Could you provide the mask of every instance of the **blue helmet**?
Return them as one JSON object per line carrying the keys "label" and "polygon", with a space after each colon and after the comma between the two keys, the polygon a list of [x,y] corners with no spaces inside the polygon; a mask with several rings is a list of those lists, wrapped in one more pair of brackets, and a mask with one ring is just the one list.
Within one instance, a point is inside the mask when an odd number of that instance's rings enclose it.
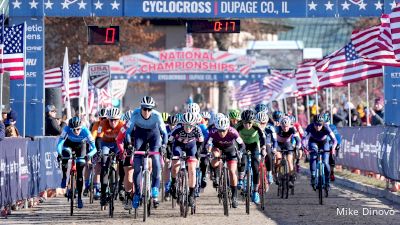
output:
{"label": "blue helmet", "polygon": [[260,103],[261,104],[257,104],[255,107],[255,109],[256,113],[261,112],[263,111],[268,112],[268,108],[266,104]]}

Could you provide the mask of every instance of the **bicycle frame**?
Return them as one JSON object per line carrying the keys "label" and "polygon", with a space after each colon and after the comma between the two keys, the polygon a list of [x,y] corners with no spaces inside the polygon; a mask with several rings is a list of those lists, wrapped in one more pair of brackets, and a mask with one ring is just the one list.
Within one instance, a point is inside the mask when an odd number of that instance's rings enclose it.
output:
{"label": "bicycle frame", "polygon": [[[325,166],[322,160],[322,155],[324,154],[324,150],[318,150],[317,155],[316,167],[316,171],[315,184],[318,190],[319,198],[319,202],[322,206],[323,202],[323,197],[322,190],[326,188],[325,177]],[[326,198],[328,194],[328,191],[326,191]]]}

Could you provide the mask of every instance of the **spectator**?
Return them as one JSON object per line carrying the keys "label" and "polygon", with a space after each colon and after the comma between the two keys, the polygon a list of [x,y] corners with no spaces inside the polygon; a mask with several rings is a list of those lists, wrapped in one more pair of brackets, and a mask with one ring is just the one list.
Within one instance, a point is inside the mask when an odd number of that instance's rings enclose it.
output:
{"label": "spectator", "polygon": [[384,125],[384,109],[383,100],[380,98],[376,98],[375,101],[374,108],[372,109],[370,109],[371,115],[371,125]]}
{"label": "spectator", "polygon": [[346,117],[347,119],[345,112],[343,110],[339,110],[335,107],[334,106],[332,110],[333,114],[333,124],[337,127],[343,127],[346,123],[347,122]]}
{"label": "spectator", "polygon": [[351,109],[351,126],[361,126],[361,120],[359,114],[356,109]]}
{"label": "spectator", "polygon": [[302,105],[301,104],[298,108],[298,121],[302,128],[303,126],[303,128],[307,127],[308,123],[306,114],[305,113],[305,107]]}
{"label": "spectator", "polygon": [[16,111],[12,110],[7,114],[7,118],[5,122],[5,136],[8,137],[17,137],[19,136],[19,132],[16,126],[15,125],[17,121],[17,115]]}
{"label": "spectator", "polygon": [[1,121],[0,119],[0,141],[4,140],[5,136],[5,126],[2,119]]}
{"label": "spectator", "polygon": [[7,117],[7,112],[6,111],[2,111],[2,121],[6,121]]}
{"label": "spectator", "polygon": [[358,115],[359,113],[359,117],[361,120],[362,126],[366,126],[367,124],[367,116],[365,112],[365,108],[363,104],[361,102],[359,105],[358,103],[357,109]]}
{"label": "spectator", "polygon": [[57,136],[61,134],[62,130],[61,126],[61,122],[60,120],[56,118],[56,107],[53,105],[47,105],[46,108],[45,127],[45,136]]}

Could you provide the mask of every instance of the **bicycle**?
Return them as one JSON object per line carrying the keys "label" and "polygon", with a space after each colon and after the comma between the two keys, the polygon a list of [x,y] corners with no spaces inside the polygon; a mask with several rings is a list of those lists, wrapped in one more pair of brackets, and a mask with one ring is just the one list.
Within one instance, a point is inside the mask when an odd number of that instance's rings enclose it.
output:
{"label": "bicycle", "polygon": [[287,200],[289,193],[289,167],[287,158],[288,150],[281,150],[282,158],[281,158],[279,166],[276,172],[276,179],[278,182],[278,197],[279,195],[282,199],[283,198],[285,197]]}
{"label": "bicycle", "polygon": [[[171,188],[176,188],[177,198],[176,202],[179,204],[180,208],[180,216],[186,218],[188,213],[189,203],[188,204],[189,198],[189,191],[188,178],[188,174],[186,166],[186,161],[188,157],[187,157],[185,152],[183,151],[179,157],[175,157],[177,156],[172,157],[173,160],[179,159],[180,163],[180,169],[177,175],[177,177],[176,182],[177,182],[176,186]],[[191,209],[193,213],[194,214],[196,210],[196,205],[195,202]],[[173,197],[172,199],[172,205],[173,209],[175,206],[175,202]]]}
{"label": "bicycle", "polygon": [[[116,156],[114,152],[112,152],[108,154],[104,154],[103,156],[109,156],[110,158],[110,163],[108,171],[108,192],[107,190],[108,196],[107,196],[109,207],[109,217],[113,219],[113,214],[115,207],[115,203],[113,202],[117,199],[118,195],[118,174],[117,172],[118,168],[118,164],[116,158]],[[102,206],[102,210],[105,210],[106,206]]]}
{"label": "bicycle", "polygon": [[323,155],[325,151],[321,149],[319,149],[317,153],[316,172],[316,176],[315,180],[316,184],[315,185],[316,189],[318,189],[319,203],[321,205],[323,205],[323,189],[325,189],[325,197],[329,197],[328,196],[329,189],[325,179],[325,166],[322,160],[322,155]]}
{"label": "bicycle", "polygon": [[266,158],[262,157],[259,167],[260,181],[259,191],[261,200],[260,205],[262,210],[266,209],[265,208],[265,201],[264,196],[267,191],[268,191],[269,187],[268,181],[267,178],[267,170],[265,164],[265,159]]}
{"label": "bicycle", "polygon": [[[158,152],[150,152],[149,150],[149,146],[148,144],[145,151],[134,151],[134,155],[143,155],[143,163],[141,167],[141,181],[140,185],[141,189],[140,194],[141,198],[141,202],[143,206],[143,222],[145,222],[148,216],[149,217],[151,213],[151,180],[149,166],[150,156],[161,154]],[[139,209],[135,208],[134,217],[136,219],[138,215],[138,210]]]}
{"label": "bicycle", "polygon": [[73,185],[76,184],[77,171],[76,168],[76,153],[73,151],[69,159],[70,159],[72,160],[71,164],[70,175],[68,183],[67,198],[69,202],[70,200],[70,216],[73,216],[74,206],[75,192],[76,187]]}
{"label": "bicycle", "polygon": [[229,174],[226,159],[226,155],[222,152],[221,156],[219,157],[218,157],[220,162],[219,167],[220,168],[215,168],[220,170],[220,177],[218,191],[219,202],[221,203],[222,200],[224,210],[224,214],[225,216],[229,216],[229,207],[227,206],[231,206],[230,200],[232,195],[232,194],[229,187]]}
{"label": "bicycle", "polygon": [[245,206],[246,212],[249,216],[250,212],[251,192],[252,188],[252,177],[251,158],[251,152],[252,151],[248,150],[246,152],[247,159],[246,163],[245,176],[243,187],[241,194],[245,200]]}
{"label": "bicycle", "polygon": [[94,200],[94,184],[93,186],[94,178],[94,164],[93,159],[91,163],[88,163],[88,169],[90,170],[89,177],[89,188],[88,192],[89,202],[91,204],[93,204]]}

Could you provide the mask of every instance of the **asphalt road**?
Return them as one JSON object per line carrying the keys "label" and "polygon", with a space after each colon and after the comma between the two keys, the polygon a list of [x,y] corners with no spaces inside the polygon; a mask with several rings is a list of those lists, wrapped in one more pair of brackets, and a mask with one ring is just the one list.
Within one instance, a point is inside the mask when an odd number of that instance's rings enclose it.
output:
{"label": "asphalt road", "polygon": [[[223,206],[219,205],[215,190],[208,186],[197,202],[197,213],[181,219],[177,208],[172,209],[170,201],[162,203],[158,209],[152,211],[153,213],[145,223],[161,225],[174,224],[228,225],[245,224],[333,224],[400,224],[400,206],[386,200],[363,194],[341,187],[333,186],[329,196],[325,201],[325,205],[319,205],[317,193],[313,191],[309,185],[309,180],[304,176],[300,176],[296,182],[295,195],[290,195],[288,200],[277,197],[277,185],[272,185],[266,197],[267,204],[265,212],[252,203],[250,215],[245,214],[245,205],[241,200],[238,209],[231,209],[229,217],[223,216]],[[98,201],[91,205],[87,203],[89,199],[85,199],[85,207],[81,209],[75,209],[75,216],[69,216],[69,204],[64,197],[48,199],[45,203],[30,209],[15,211],[6,219],[0,219],[0,224],[127,224],[143,223],[141,218],[135,219],[124,210],[121,202],[117,203],[114,218],[110,219],[106,211],[101,211]]]}

